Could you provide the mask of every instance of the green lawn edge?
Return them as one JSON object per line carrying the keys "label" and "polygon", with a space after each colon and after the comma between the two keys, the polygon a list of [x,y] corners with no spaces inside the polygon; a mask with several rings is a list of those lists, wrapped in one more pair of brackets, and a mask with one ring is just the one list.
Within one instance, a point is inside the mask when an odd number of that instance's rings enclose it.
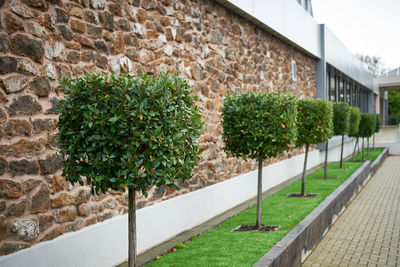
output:
{"label": "green lawn edge", "polygon": [[[233,229],[242,224],[255,224],[256,216],[256,206],[254,205],[246,210],[230,218],[216,228],[211,229],[179,247],[175,252],[167,254],[144,266],[251,266],[256,262],[322,202],[329,195],[356,171],[364,162],[354,162],[350,159],[343,163],[345,168],[339,170],[339,162],[328,163],[328,176],[338,178],[323,180],[323,167],[306,176],[306,193],[320,193],[316,198],[286,198],[287,194],[301,191],[301,181],[296,181],[262,201],[262,224],[281,225],[280,230],[273,232],[241,232],[231,233]],[[383,152],[384,148],[375,148],[375,150],[370,149],[370,154],[365,153],[365,159],[373,162]],[[358,153],[354,160],[359,160],[363,157]]]}

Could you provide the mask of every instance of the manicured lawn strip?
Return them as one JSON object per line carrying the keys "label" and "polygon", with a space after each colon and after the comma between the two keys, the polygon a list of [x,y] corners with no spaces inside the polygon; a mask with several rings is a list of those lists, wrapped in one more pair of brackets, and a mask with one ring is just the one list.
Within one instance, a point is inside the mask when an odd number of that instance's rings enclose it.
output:
{"label": "manicured lawn strip", "polygon": [[[179,248],[176,252],[167,254],[145,266],[247,266],[251,266],[261,257],[267,252],[341,184],[356,170],[364,163],[362,162],[350,162],[348,161],[344,163],[345,169],[338,169],[339,163],[334,161],[328,165],[328,173],[330,177],[336,176],[337,179],[323,180],[323,168],[319,169],[313,173],[307,176],[306,192],[311,193],[319,193],[319,196],[314,198],[286,198],[287,194],[301,191],[301,181],[297,181],[264,200],[262,206],[262,224],[282,225],[277,232],[240,232],[232,233],[231,230],[242,224],[255,224],[256,216],[256,205],[234,216],[219,226],[204,233],[190,242],[186,242],[184,248]],[[370,150],[370,156],[366,158],[375,160],[384,149],[375,149],[375,151]],[[273,177],[269,177],[266,179],[273,179]]]}

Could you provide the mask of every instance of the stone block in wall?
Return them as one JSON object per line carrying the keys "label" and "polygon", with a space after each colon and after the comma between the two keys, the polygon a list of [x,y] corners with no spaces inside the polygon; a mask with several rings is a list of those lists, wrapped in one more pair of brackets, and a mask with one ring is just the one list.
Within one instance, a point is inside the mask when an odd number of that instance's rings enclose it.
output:
{"label": "stone block in wall", "polygon": [[5,135],[10,136],[30,136],[32,131],[32,127],[28,120],[20,120],[10,119],[5,126],[4,131]]}
{"label": "stone block in wall", "polygon": [[56,173],[55,172],[62,168],[62,160],[61,155],[60,155],[56,153],[54,154],[47,154],[45,159],[41,160],[38,161],[40,166],[40,173],[43,175]]}
{"label": "stone block in wall", "polygon": [[95,213],[99,212],[100,208],[98,203],[94,203],[93,202],[89,203],[86,203],[79,205],[78,210],[79,215],[84,216],[88,216],[91,214],[97,214]]}
{"label": "stone block in wall", "polygon": [[8,108],[8,112],[10,116],[17,115],[32,115],[40,113],[42,111],[42,107],[36,99],[29,95],[24,95],[13,99],[12,103],[11,104]]}
{"label": "stone block in wall", "polygon": [[6,220],[4,216],[0,216],[0,241],[5,239],[7,235],[7,224]]}
{"label": "stone block in wall", "polygon": [[28,192],[35,188],[43,182],[43,181],[37,179],[31,178],[26,180],[22,182],[22,188],[24,193]]}
{"label": "stone block in wall", "polygon": [[64,227],[64,231],[67,232],[77,231],[78,230],[84,227],[85,224],[84,220],[80,219],[78,219],[73,222],[69,224],[68,224]]}
{"label": "stone block in wall", "polygon": [[25,243],[19,242],[12,241],[8,242],[4,242],[0,247],[0,255],[5,255],[10,254],[19,250],[30,247],[31,246],[29,243]]}
{"label": "stone block in wall", "polygon": [[66,182],[64,177],[60,175],[55,175],[51,177],[49,183],[51,191],[53,194],[60,191],[65,189],[66,185]]}
{"label": "stone block in wall", "polygon": [[4,26],[7,33],[11,34],[17,31],[24,31],[24,27],[22,21],[15,15],[9,12],[8,12],[4,14]]}
{"label": "stone block in wall", "polygon": [[24,4],[16,2],[12,2],[11,11],[20,16],[24,18],[32,18],[34,16],[30,9],[27,8]]}
{"label": "stone block in wall", "polygon": [[7,206],[6,212],[6,216],[13,216],[17,217],[21,216],[24,212],[27,206],[27,202],[25,198],[24,200],[17,202],[13,203],[9,203]]}
{"label": "stone block in wall", "polygon": [[34,21],[31,21],[26,24],[27,26],[27,32],[37,37],[42,38],[46,37],[47,34],[46,29],[45,27]]}
{"label": "stone block in wall", "polygon": [[40,63],[42,63],[44,53],[44,49],[42,45],[41,41],[36,40],[28,38],[27,36],[20,34],[16,34],[15,36],[11,38],[11,49],[15,54],[23,56],[26,56]]}
{"label": "stone block in wall", "polygon": [[75,209],[71,208],[64,208],[66,209],[57,210],[54,215],[55,221],[55,222],[60,223],[66,222],[69,221],[74,221],[76,217],[76,214]]}
{"label": "stone block in wall", "polygon": [[54,208],[56,208],[67,205],[73,205],[77,203],[76,197],[67,193],[62,193],[59,195],[51,199],[51,206]]}
{"label": "stone block in wall", "polygon": [[0,179],[0,197],[9,198],[17,198],[21,196],[22,194],[22,188],[21,183],[18,182],[13,180],[5,179]]}
{"label": "stone block in wall", "polygon": [[51,86],[47,78],[42,76],[37,76],[31,81],[29,85],[30,87],[30,91],[36,95],[40,97],[43,97],[48,96],[48,95],[51,90]]}
{"label": "stone block in wall", "polygon": [[40,212],[45,211],[50,207],[50,191],[47,185],[48,184],[42,183],[37,191],[32,194],[31,199],[30,213],[36,213]]}
{"label": "stone block in wall", "polygon": [[19,139],[21,140],[18,141],[10,145],[0,145],[0,154],[10,156],[14,156],[19,157],[27,155],[30,155],[34,153],[41,152],[45,147],[45,146],[48,142],[47,138],[40,138],[36,140]]}
{"label": "stone block in wall", "polygon": [[51,240],[63,234],[63,227],[60,225],[56,225],[55,227],[50,230],[41,238],[40,238],[39,242]]}
{"label": "stone block in wall", "polygon": [[42,232],[51,226],[52,226],[55,220],[53,215],[50,213],[41,213],[43,214],[39,214],[38,219],[39,217],[39,228],[40,232]]}
{"label": "stone block in wall", "polygon": [[35,175],[39,174],[39,166],[36,160],[31,160],[21,159],[23,160],[18,160],[10,161],[8,164],[8,169],[12,176],[25,175]]}
{"label": "stone block in wall", "polygon": [[26,241],[29,241],[35,239],[39,234],[39,223],[37,219],[35,218],[30,218],[28,219],[17,220],[12,224],[11,228],[11,232],[16,233],[18,237],[18,239]]}
{"label": "stone block in wall", "polygon": [[34,133],[49,132],[51,133],[52,132],[57,129],[57,119],[47,118],[45,119],[36,119],[32,122],[33,126],[33,129]]}
{"label": "stone block in wall", "polygon": [[0,34],[0,52],[4,53],[8,52],[10,46],[10,42],[8,36],[5,34]]}
{"label": "stone block in wall", "polygon": [[17,61],[15,58],[7,56],[4,56],[0,57],[0,75],[3,75],[9,73],[15,72],[17,69]]}
{"label": "stone block in wall", "polygon": [[23,3],[27,4],[27,5],[32,7],[41,9],[42,10],[47,10],[48,6],[46,1],[44,0],[22,0],[23,2]]}
{"label": "stone block in wall", "polygon": [[5,172],[7,164],[7,162],[4,158],[0,157],[0,175],[3,175]]}
{"label": "stone block in wall", "polygon": [[[21,75],[14,75],[5,78],[4,77],[2,81],[4,86],[4,91],[5,89],[6,93],[15,93],[24,90],[24,88],[28,85],[30,80],[28,77]],[[16,69],[12,71],[16,71]]]}

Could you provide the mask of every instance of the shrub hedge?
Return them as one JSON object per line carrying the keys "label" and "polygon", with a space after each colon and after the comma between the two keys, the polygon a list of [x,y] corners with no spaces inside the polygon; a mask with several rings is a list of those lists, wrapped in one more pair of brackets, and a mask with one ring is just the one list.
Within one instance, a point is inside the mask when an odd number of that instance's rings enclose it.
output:
{"label": "shrub hedge", "polygon": [[357,134],[359,130],[359,126],[361,117],[361,113],[359,108],[355,106],[351,107],[350,108],[350,115],[349,130],[348,135],[353,137],[357,137]]}
{"label": "shrub hedge", "polygon": [[191,177],[191,172],[197,162],[199,149],[197,139],[202,131],[203,125],[197,109],[194,105],[195,96],[185,80],[176,75],[164,74],[158,76],[114,74],[110,75],[95,74],[73,79],[60,79],[60,88],[65,92],[65,100],[60,102],[59,109],[61,113],[58,124],[59,128],[58,138],[64,161],[64,169],[63,174],[73,185],[76,181],[83,185],[82,177],[86,177],[87,183],[92,186],[95,190],[105,192],[110,188],[114,190],[125,191],[126,186],[147,195],[146,191],[151,185],[176,187],[175,183]]}
{"label": "shrub hedge", "polygon": [[298,134],[297,145],[300,146],[306,144],[316,144],[327,140],[331,138],[333,134],[333,110],[332,103],[324,99],[314,99],[306,98],[298,100],[298,117],[297,122]]}
{"label": "shrub hedge", "polygon": [[231,156],[255,159],[262,161],[269,157],[275,157],[294,146],[296,140],[297,132],[296,117],[297,119],[297,101],[295,97],[289,94],[269,93],[246,93],[238,95],[228,95],[225,99],[224,105],[222,109],[223,121],[223,138],[225,145],[224,150]]}
{"label": "shrub hedge", "polygon": [[358,136],[365,138],[366,137],[370,137],[374,134],[376,127],[376,118],[375,114],[363,113],[362,115],[361,113],[361,118],[360,123]]}
{"label": "shrub hedge", "polygon": [[350,115],[349,106],[347,103],[343,102],[337,102],[333,103],[333,112],[334,114],[333,119],[334,131],[334,135],[344,135],[348,133],[349,129]]}

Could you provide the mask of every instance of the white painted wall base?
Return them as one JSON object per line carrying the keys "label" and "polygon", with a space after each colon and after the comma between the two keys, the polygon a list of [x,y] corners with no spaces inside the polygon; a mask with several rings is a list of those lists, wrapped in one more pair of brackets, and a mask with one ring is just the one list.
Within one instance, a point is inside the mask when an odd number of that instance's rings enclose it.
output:
{"label": "white painted wall base", "polygon": [[[200,224],[256,196],[257,186],[257,171],[252,171],[223,182],[146,207],[137,211],[137,229],[138,253],[143,252],[165,241],[182,232]],[[32,266],[39,267],[80,267],[109,267],[121,262],[127,258],[128,243],[127,222],[127,214],[85,228],[81,230],[63,235],[51,241],[43,242],[12,254],[0,257],[0,267],[9,267]],[[301,173],[303,168],[304,154],[281,161],[263,168],[263,192]],[[308,169],[313,168],[324,161],[325,151],[315,150],[309,153]],[[340,157],[340,144],[329,149],[329,161],[338,161]],[[353,139],[348,139],[344,147],[344,156],[351,155],[354,143]]]}

